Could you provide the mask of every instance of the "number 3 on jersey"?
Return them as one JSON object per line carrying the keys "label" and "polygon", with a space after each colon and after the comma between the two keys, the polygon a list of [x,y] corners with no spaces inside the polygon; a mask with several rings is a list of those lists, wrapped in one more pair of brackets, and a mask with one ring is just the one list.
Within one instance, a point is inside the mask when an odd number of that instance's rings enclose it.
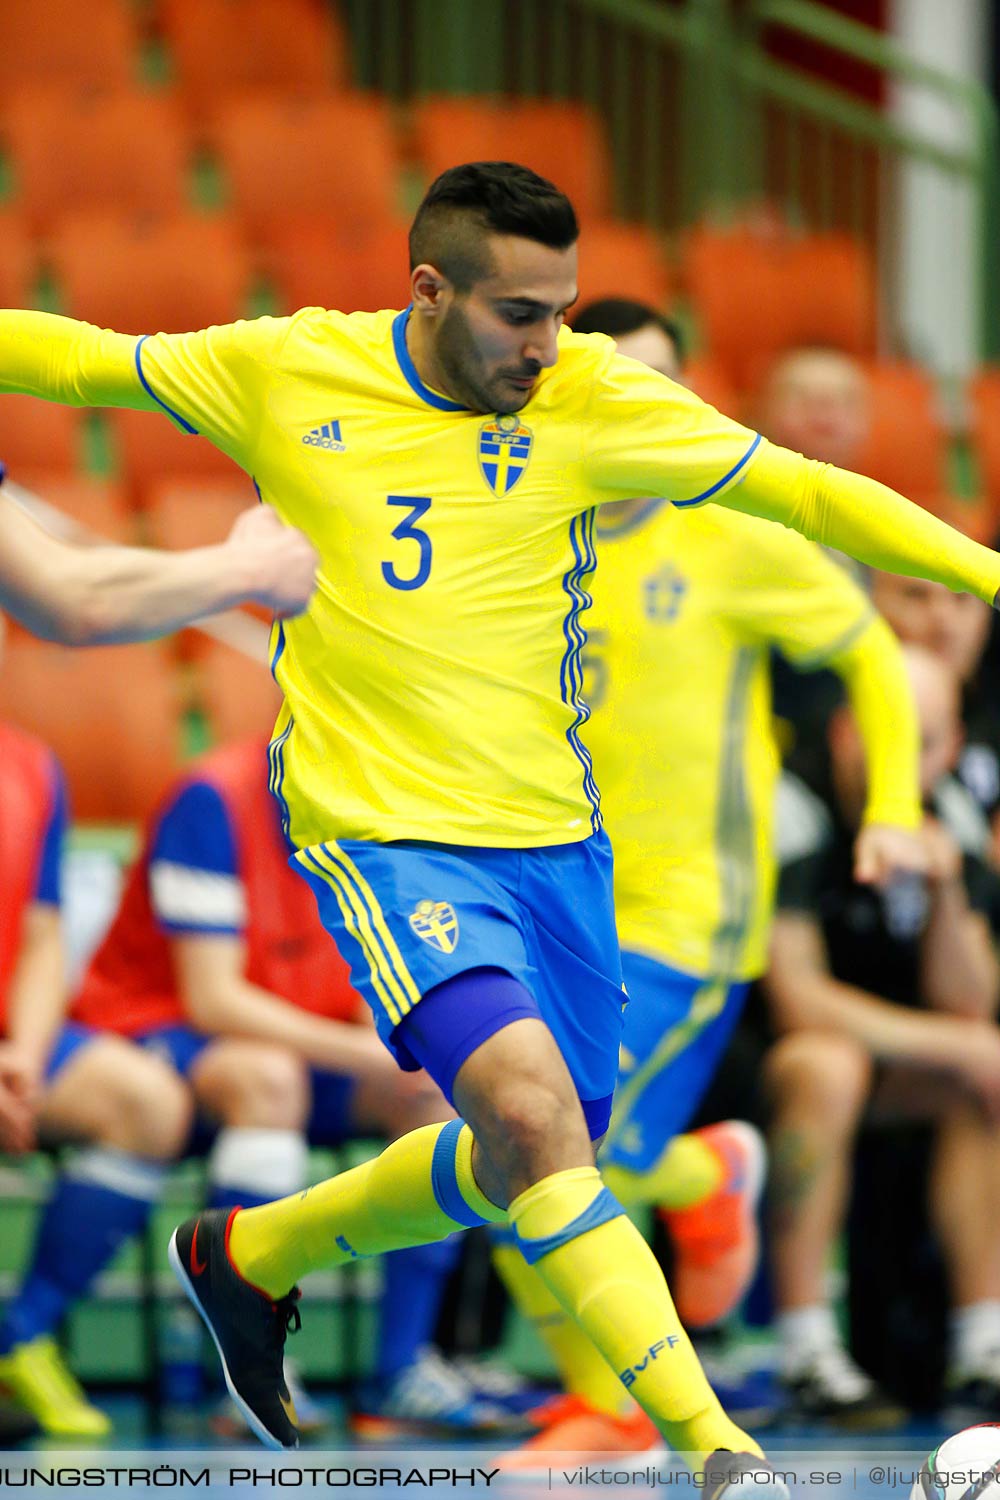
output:
{"label": "number 3 on jersey", "polygon": [[398,572],[394,561],[383,561],[382,566],[382,576],[391,587],[405,591],[420,588],[430,576],[432,560],[432,546],[431,539],[427,532],[414,524],[428,512],[432,503],[431,498],[389,495],[387,499],[388,506],[405,507],[408,512],[392,531],[391,536],[401,542],[417,542],[419,549],[416,571],[409,574]]}

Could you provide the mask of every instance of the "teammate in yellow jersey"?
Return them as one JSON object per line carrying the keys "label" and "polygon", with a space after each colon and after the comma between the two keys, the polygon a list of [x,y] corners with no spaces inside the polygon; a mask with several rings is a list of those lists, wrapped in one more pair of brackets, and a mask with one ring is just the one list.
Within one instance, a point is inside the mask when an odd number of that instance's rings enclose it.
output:
{"label": "teammate in yellow jersey", "polygon": [[245,602],[259,602],[279,616],[292,615],[305,608],[315,584],[316,552],[304,536],[263,509],[250,509],[237,519],[226,543],[174,553],[114,545],[76,546],[58,540],[39,526],[13,501],[0,494],[0,607],[39,636],[66,644],[91,645],[147,639],[176,630],[196,619]]}
{"label": "teammate in yellow jersey", "polygon": [[[763,1148],[755,1131],[735,1121],[678,1137],[692,1117],[739,1017],[749,982],[764,970],[774,888],[773,807],[779,762],[771,720],[769,651],[774,646],[801,668],[830,666],[842,676],[862,730],[871,773],[865,821],[855,849],[859,878],[878,882],[901,869],[923,869],[916,716],[901,649],[860,588],[821,549],[779,526],[715,507],[679,512],[657,500],[624,500],[601,507],[596,528],[600,556],[588,626],[585,690],[593,716],[585,728],[615,859],[614,894],[628,1004],[614,1114],[600,1160],[603,1178],[626,1206],[644,1201],[665,1207],[676,1250],[672,1292],[687,1328],[714,1324],[738,1302],[756,1266],[754,1209],[763,1171]],[[510,1245],[494,1252],[502,1276],[553,1352],[570,1398],[547,1407],[548,1423],[506,1466],[530,1465],[540,1451],[642,1449],[657,1436],[604,1361]],[[681,380],[680,333],[649,306],[609,298],[579,310],[576,330],[614,336],[619,353]]]}
{"label": "teammate in yellow jersey", "polygon": [[[194,333],[134,339],[40,313],[0,313],[0,387],[70,402],[162,408],[186,429],[201,431],[254,475],[263,499],[309,535],[322,557],[317,592],[305,616],[275,629],[274,670],[286,697],[271,750],[271,778],[297,862],[397,1058],[425,1066],[465,1119],[405,1136],[372,1161],[289,1200],[219,1218],[207,1213],[176,1231],[170,1253],[183,1284],[211,1328],[238,1404],[264,1442],[292,1446],[297,1438],[280,1370],[285,1326],[297,1319],[292,1283],[310,1269],[441,1237],[461,1226],[510,1220],[522,1250],[674,1447],[708,1470],[707,1491],[750,1495],[759,1449],[722,1412],[682,1330],[657,1263],[595,1170],[592,1141],[606,1131],[617,1068],[623,997],[611,891],[611,862],[589,758],[579,739],[586,584],[594,563],[593,512],[603,502],[643,495],[690,505],[709,499],[781,520],[881,566],[925,574],[992,600],[1000,583],[1000,559],[880,486],[775,448],[658,374],[617,355],[610,340],[563,331],[563,313],[576,297],[576,217],[565,195],[527,169],[504,162],[453,167],[432,184],[410,231],[412,306],[400,313],[343,315],[319,309]],[[744,1457],[708,1463],[716,1449]]]}

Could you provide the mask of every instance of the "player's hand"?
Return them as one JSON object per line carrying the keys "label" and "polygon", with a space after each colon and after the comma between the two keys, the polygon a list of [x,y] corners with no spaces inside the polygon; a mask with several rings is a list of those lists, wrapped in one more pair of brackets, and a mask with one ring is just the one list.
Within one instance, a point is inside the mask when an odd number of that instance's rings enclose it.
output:
{"label": "player's hand", "polygon": [[921,831],[908,830],[894,825],[871,823],[863,826],[854,843],[854,879],[861,884],[883,886],[901,874],[926,874],[929,866],[929,854]]}
{"label": "player's hand", "polygon": [[319,559],[315,549],[303,533],[284,524],[270,508],[260,505],[243,512],[235,522],[226,543],[238,557],[247,580],[248,598],[262,604],[279,618],[297,615],[306,608],[314,590]]}
{"label": "player's hand", "polygon": [[960,846],[949,830],[934,817],[926,817],[921,832],[928,857],[927,877],[934,885],[943,885],[959,880],[963,870],[963,858]]}
{"label": "player's hand", "polygon": [[0,1149],[14,1154],[31,1150],[35,1144],[35,1120],[39,1090],[38,1069],[33,1059],[13,1042],[0,1041]]}
{"label": "player's hand", "polygon": [[947,1017],[941,1033],[940,1060],[949,1071],[953,1072],[976,1098],[991,1121],[1000,1121],[1000,1028],[994,1022],[969,1018]]}

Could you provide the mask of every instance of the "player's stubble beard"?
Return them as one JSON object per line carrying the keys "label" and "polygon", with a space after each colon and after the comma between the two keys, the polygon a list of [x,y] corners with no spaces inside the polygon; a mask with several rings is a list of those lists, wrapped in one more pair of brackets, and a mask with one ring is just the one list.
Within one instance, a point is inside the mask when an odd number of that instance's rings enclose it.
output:
{"label": "player's stubble beard", "polygon": [[504,385],[503,374],[530,376],[538,373],[539,367],[489,371],[474,335],[468,318],[457,299],[452,302],[440,323],[435,343],[435,353],[440,370],[446,381],[448,393],[467,407],[485,414],[494,413],[505,414],[519,411],[530,399],[530,390],[517,395]]}

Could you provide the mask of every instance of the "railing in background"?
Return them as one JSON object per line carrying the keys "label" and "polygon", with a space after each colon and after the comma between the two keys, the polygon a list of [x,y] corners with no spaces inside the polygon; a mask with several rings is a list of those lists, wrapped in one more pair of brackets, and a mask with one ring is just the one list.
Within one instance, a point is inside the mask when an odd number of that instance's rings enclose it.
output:
{"label": "railing in background", "polygon": [[[957,213],[962,198],[970,204],[968,243],[956,242],[956,252],[968,259],[956,269],[972,288],[980,358],[995,358],[1000,351],[999,306],[995,272],[998,214],[998,124],[995,104],[985,87],[915,60],[890,37],[842,16],[811,0],[749,0],[745,34],[736,54],[744,105],[743,127],[759,135],[745,160],[757,163],[760,177],[744,184],[744,192],[782,204],[788,215],[817,228],[844,228],[872,243],[877,255],[889,330],[899,327],[894,239],[899,227],[900,172],[904,166],[917,165],[946,183]],[[879,76],[887,95],[903,86],[929,100],[954,122],[950,145],[907,127],[882,108],[849,95],[768,56],[765,46],[769,28],[777,28],[867,65]]]}
{"label": "railing in background", "polygon": [[[425,93],[485,93],[575,99],[590,105],[604,119],[612,145],[617,213],[673,232],[707,214],[731,214],[765,201],[805,228],[848,230],[872,245],[882,270],[889,331],[894,327],[893,237],[899,167],[904,162],[920,162],[974,198],[975,229],[964,273],[975,288],[982,357],[1000,352],[999,295],[989,272],[997,222],[997,119],[992,99],[982,87],[914,61],[890,38],[810,0],[749,0],[738,10],[732,0],[475,0],[340,0],[351,31],[360,84],[381,89],[403,104]],[[902,84],[924,91],[958,113],[968,144],[947,147],[899,124],[884,110],[770,56],[766,44],[775,27],[869,66],[891,89]]]}

